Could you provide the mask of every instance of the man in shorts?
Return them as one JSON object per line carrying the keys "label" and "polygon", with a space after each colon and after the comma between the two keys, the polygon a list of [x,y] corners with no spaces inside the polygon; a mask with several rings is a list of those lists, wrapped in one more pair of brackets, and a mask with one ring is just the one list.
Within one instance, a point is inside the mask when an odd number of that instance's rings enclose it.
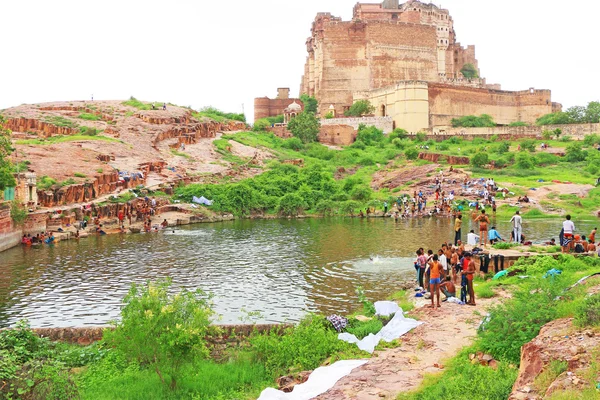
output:
{"label": "man in shorts", "polygon": [[483,246],[485,246],[488,239],[488,224],[491,222],[486,214],[485,210],[482,210],[480,215],[473,221],[478,222],[479,222],[480,239],[482,247]]}
{"label": "man in shorts", "polygon": [[432,258],[432,259],[429,263],[430,287],[432,306],[435,310],[436,306],[434,301],[437,296],[437,307],[441,307],[440,298],[440,293],[441,273],[442,267],[439,262],[438,256],[436,253]]}
{"label": "man in shorts", "polygon": [[574,224],[571,220],[571,216],[567,214],[566,219],[563,223],[563,239],[561,244],[563,253],[569,253],[572,249],[574,245],[574,234],[575,228]]}

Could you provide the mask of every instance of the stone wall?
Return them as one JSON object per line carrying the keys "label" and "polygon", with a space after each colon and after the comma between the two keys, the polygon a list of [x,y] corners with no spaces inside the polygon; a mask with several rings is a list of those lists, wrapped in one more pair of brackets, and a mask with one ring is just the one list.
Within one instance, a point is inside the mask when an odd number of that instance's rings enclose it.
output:
{"label": "stone wall", "polygon": [[430,119],[428,127],[441,126],[451,126],[451,120],[462,116],[487,114],[491,115],[496,123],[503,125],[507,125],[513,122],[522,121],[528,123],[534,123],[539,117],[552,112],[553,108],[550,90],[545,90],[503,91],[480,88],[475,88],[453,85],[429,83],[429,109]]}
{"label": "stone wall", "polygon": [[299,105],[304,109],[304,104],[300,99],[294,98],[283,98],[271,99],[267,97],[260,98],[254,98],[254,121],[264,118],[271,117],[279,116],[284,114],[284,110],[295,101]]}
{"label": "stone wall", "polygon": [[386,135],[392,132],[394,128],[394,122],[392,118],[388,116],[386,117],[371,117],[349,118],[342,118],[322,119],[320,122],[322,127],[333,125],[344,125],[351,126],[354,130],[358,130],[359,125],[362,124],[369,126],[374,126],[379,129],[381,129]]}
{"label": "stone wall", "polygon": [[356,135],[356,130],[352,126],[346,125],[322,125],[318,136],[318,140],[320,143],[332,145],[343,146],[351,145],[355,141]]}
{"label": "stone wall", "polygon": [[15,246],[19,244],[22,236],[22,232],[20,228],[14,226],[11,216],[10,211],[10,203],[6,202],[0,202],[0,252]]}
{"label": "stone wall", "polygon": [[450,137],[459,136],[469,140],[478,137],[488,139],[496,135],[505,139],[532,138],[542,138],[542,133],[547,130],[552,131],[559,128],[562,132],[562,136],[569,136],[575,139],[581,140],[587,135],[595,133],[600,133],[600,124],[571,124],[569,125],[523,126],[515,127],[507,127],[509,126],[486,128],[441,128],[439,127],[429,130],[430,135],[427,137],[437,140],[444,140]]}

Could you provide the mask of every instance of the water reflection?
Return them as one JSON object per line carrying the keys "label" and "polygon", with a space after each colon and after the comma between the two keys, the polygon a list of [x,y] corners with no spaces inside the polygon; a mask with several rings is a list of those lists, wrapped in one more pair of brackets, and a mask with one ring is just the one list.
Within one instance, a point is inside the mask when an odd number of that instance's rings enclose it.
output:
{"label": "water reflection", "polygon": [[[397,282],[413,275],[412,258],[417,247],[437,249],[441,243],[452,238],[452,222],[448,219],[423,219],[395,222],[390,219],[310,219],[301,220],[237,221],[227,223],[190,226],[158,234],[95,237],[48,246],[24,248],[19,247],[0,254],[0,327],[8,326],[23,318],[28,318],[33,326],[76,326],[101,325],[118,316],[121,300],[132,283],[170,276],[177,287],[199,288],[214,294],[216,312],[222,315],[221,323],[238,323],[245,312],[260,311],[263,317],[260,322],[296,321],[307,311],[348,313],[357,307],[355,287],[361,285],[371,299],[381,299],[396,289]],[[540,241],[559,236],[560,220],[540,220],[526,223],[523,231],[528,240]],[[508,221],[493,221],[503,236],[510,236],[510,227]],[[578,223],[578,228],[587,233],[595,222]],[[466,223],[463,236],[471,229]]]}

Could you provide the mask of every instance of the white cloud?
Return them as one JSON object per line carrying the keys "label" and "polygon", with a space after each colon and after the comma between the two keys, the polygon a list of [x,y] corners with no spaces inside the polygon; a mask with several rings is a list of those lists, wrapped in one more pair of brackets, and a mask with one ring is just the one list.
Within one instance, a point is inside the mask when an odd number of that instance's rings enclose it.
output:
{"label": "white cloud", "polygon": [[[255,1],[109,0],[98,2],[66,0],[3,1],[0,6],[2,47],[0,108],[47,101],[87,99],[93,94],[96,99],[125,99],[132,95],[148,101],[165,101],[196,108],[211,105],[227,111],[241,112],[243,103],[248,117],[252,118],[253,97],[276,95],[276,87],[291,87],[293,96],[297,94],[306,56],[305,42],[316,13],[326,11],[349,20],[356,0]],[[570,5],[563,2],[543,0],[512,0],[483,2],[479,0],[445,0],[441,5],[449,10],[454,19],[458,38],[463,45],[474,44],[482,73],[490,83],[501,83],[505,90],[519,90],[531,87],[552,89],[554,100],[569,106],[600,99],[600,82],[595,75],[600,56],[596,48],[595,20],[600,13],[600,3]]]}

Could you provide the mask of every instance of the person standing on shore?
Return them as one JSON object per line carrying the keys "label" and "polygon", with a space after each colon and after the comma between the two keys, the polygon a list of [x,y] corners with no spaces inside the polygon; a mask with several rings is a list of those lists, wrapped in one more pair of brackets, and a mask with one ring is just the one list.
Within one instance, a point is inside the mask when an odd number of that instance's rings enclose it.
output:
{"label": "person standing on shore", "polygon": [[594,228],[591,232],[588,238],[590,244],[594,244],[595,242],[595,237],[597,230],[597,228]]}
{"label": "person standing on shore", "polygon": [[466,272],[465,270],[466,275],[467,285],[469,296],[469,300],[466,304],[475,306],[476,305],[475,301],[475,297],[473,283],[474,275],[476,271],[474,260],[472,258],[470,253],[467,253],[466,257],[468,261],[468,266]]}
{"label": "person standing on shore", "polygon": [[573,236],[575,229],[574,223],[571,220],[571,216],[566,214],[566,219],[563,223],[563,239],[561,244],[563,253],[569,253],[573,246],[574,241],[573,240]]}
{"label": "person standing on shore", "polygon": [[512,225],[513,229],[513,236],[516,243],[520,243],[521,241],[522,229],[522,216],[521,218],[520,213],[517,209],[514,216],[513,216],[510,221]]}
{"label": "person standing on shore", "polygon": [[418,274],[419,272],[418,278],[419,286],[422,290],[424,287],[424,281],[425,271],[427,264],[427,258],[424,253],[424,251],[420,249],[418,253],[419,254],[418,259],[419,269]]}
{"label": "person standing on shore", "polygon": [[432,259],[429,263],[430,279],[430,291],[431,295],[432,307],[434,309],[436,308],[435,301],[434,301],[437,296],[437,308],[441,307],[440,298],[441,268],[440,264],[438,261],[438,255],[433,255]]}
{"label": "person standing on shore", "polygon": [[454,225],[455,236],[454,241],[454,245],[457,246],[459,241],[461,241],[461,234],[462,218],[462,214],[459,213],[456,217]]}
{"label": "person standing on shore", "polygon": [[485,209],[483,209],[480,214],[475,220],[475,222],[479,222],[480,240],[482,246],[485,246],[488,239],[488,224],[491,222],[485,212]]}

